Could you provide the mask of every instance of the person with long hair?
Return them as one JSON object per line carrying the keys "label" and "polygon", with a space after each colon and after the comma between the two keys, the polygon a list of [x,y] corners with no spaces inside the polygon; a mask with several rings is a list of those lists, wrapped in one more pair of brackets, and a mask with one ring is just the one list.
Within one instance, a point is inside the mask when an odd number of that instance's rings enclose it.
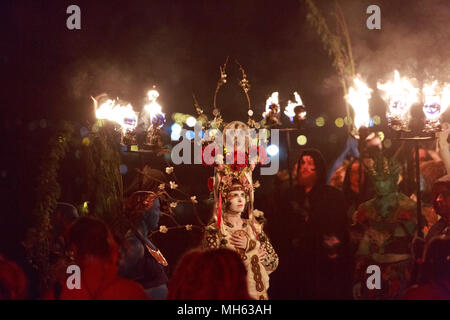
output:
{"label": "person with long hair", "polygon": [[189,252],[184,255],[177,266],[169,283],[169,291],[167,299],[172,300],[247,300],[251,299],[248,291],[247,282],[247,270],[238,253],[232,250],[223,248],[203,250],[198,249]]}
{"label": "person with long hair", "polygon": [[64,282],[60,298],[62,300],[139,300],[147,298],[144,290],[141,285],[133,281],[118,277],[118,246],[113,236],[106,225],[102,221],[87,217],[82,217],[71,228],[69,234],[69,246],[73,253],[74,259],[73,264],[80,268],[80,288],[69,288]]}
{"label": "person with long hair", "polygon": [[349,299],[351,295],[351,289],[349,284],[351,280],[352,268],[349,245],[349,225],[346,215],[347,207],[343,193],[337,189],[326,184],[326,165],[321,153],[315,149],[307,149],[302,151],[297,162],[297,185],[291,189],[288,196],[286,212],[286,227],[285,236],[290,238],[289,260],[292,265],[286,270],[293,282],[295,290],[289,298],[300,299]]}

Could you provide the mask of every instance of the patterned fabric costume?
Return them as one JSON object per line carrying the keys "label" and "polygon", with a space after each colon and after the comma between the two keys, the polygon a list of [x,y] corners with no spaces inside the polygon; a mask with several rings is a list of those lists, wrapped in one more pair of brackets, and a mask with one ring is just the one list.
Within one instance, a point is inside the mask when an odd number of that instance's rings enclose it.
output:
{"label": "patterned fabric costume", "polygon": [[[411,245],[417,225],[415,213],[416,203],[405,195],[397,192],[397,184],[399,169],[394,163],[384,158],[377,160],[375,167],[371,171],[377,193],[377,197],[361,204],[354,215],[354,226],[353,239],[357,244],[355,276],[356,287],[361,290],[361,299],[397,299],[402,298],[404,292],[409,285],[413,264]],[[367,267],[371,265],[376,265],[380,267],[381,273],[381,289],[367,289],[366,280],[370,275],[366,273]]]}
{"label": "patterned fabric costume", "polygon": [[[254,299],[264,300],[268,299],[267,292],[269,285],[269,274],[277,268],[278,264],[278,257],[269,240],[263,230],[261,225],[255,221],[252,223],[247,219],[243,219],[244,221],[242,228],[235,226],[228,222],[222,222],[220,229],[215,221],[207,226],[203,242],[203,246],[209,248],[226,248],[236,250],[234,246],[230,244],[230,239],[232,234],[237,232],[245,235],[248,239],[247,249],[238,251],[247,269],[248,274],[247,277],[249,293]],[[266,253],[266,257],[261,263],[257,254],[259,247],[262,247]]]}
{"label": "patterned fabric costume", "polygon": [[[225,164],[219,160],[219,164],[214,168],[213,189],[215,206],[214,211],[214,220],[206,227],[203,242],[203,247],[208,248],[226,248],[238,251],[247,269],[247,276],[249,293],[254,299],[263,300],[268,299],[267,291],[269,287],[269,274],[277,268],[278,264],[278,257],[268,238],[263,230],[263,212],[253,209],[254,197],[254,189],[252,177],[252,171],[255,167],[255,164],[248,164],[248,154],[239,154],[239,152],[235,151],[233,164]],[[222,208],[226,207],[228,194],[236,183],[240,186],[240,190],[245,192],[246,196],[247,212],[248,218],[242,218],[242,225],[232,225],[222,214]],[[237,249],[231,244],[230,240],[233,234],[244,236],[247,240],[247,244],[245,250],[241,249]],[[230,128],[237,128],[249,129],[246,125],[238,121],[234,121],[227,126]],[[260,249],[264,250],[265,254],[265,258],[261,262],[258,253]],[[240,162],[239,158],[246,161]]]}

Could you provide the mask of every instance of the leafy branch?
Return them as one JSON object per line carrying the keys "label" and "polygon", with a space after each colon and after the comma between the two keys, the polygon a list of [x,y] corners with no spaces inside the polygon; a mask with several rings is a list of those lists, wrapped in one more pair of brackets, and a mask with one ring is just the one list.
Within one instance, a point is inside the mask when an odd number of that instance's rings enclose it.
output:
{"label": "leafy branch", "polygon": [[[332,32],[328,24],[326,19],[315,4],[313,0],[305,0],[309,10],[307,17],[308,22],[315,28],[325,49],[332,60],[332,64],[338,72],[344,92],[345,97],[348,93],[348,89],[351,85],[351,82],[355,75],[355,69],[350,36],[345,18],[342,10],[337,1],[334,1],[335,12],[332,12],[336,19],[337,28],[336,32]],[[349,105],[346,100],[344,100],[346,108],[347,117],[350,117],[350,110]],[[351,131],[351,124],[347,122],[348,130]]]}

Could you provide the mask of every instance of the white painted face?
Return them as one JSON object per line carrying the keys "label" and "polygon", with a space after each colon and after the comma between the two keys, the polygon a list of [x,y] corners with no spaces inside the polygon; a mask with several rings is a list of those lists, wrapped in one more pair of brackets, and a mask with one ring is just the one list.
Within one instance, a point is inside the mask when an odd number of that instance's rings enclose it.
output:
{"label": "white painted face", "polygon": [[230,191],[227,198],[228,202],[228,206],[229,210],[235,213],[242,213],[244,210],[246,203],[246,196],[244,191],[240,190],[235,190],[237,191]]}

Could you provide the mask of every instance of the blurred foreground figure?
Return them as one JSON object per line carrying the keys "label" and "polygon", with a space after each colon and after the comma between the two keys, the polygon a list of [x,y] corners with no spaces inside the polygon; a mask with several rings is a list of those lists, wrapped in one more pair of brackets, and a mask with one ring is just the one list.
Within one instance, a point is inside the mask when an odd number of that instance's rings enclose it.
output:
{"label": "blurred foreground figure", "polygon": [[446,175],[438,180],[433,186],[433,206],[436,213],[441,217],[430,229],[425,239],[426,243],[427,242],[434,237],[439,235],[443,235],[450,236],[450,175]]}
{"label": "blurred foreground figure", "polygon": [[424,257],[424,261],[421,272],[421,284],[410,287],[403,298],[410,300],[450,300],[450,237],[446,236],[437,236],[430,240],[425,247]]}
{"label": "blurred foreground figure", "polygon": [[19,300],[27,298],[27,281],[24,273],[20,267],[15,263],[6,259],[0,254],[0,300]]}
{"label": "blurred foreground figure", "polygon": [[43,298],[59,298],[62,290],[61,284],[64,284],[67,277],[66,269],[71,263],[67,245],[70,229],[73,224],[79,217],[77,209],[72,205],[68,203],[58,202],[55,211],[51,214],[52,228],[49,233],[50,237],[50,260],[51,266],[50,285],[48,291],[44,294]]}
{"label": "blurred foreground figure", "polygon": [[169,288],[168,299],[173,300],[247,300],[251,299],[247,286],[247,272],[239,254],[232,250],[226,249],[210,249],[208,250],[195,250],[185,254],[177,266],[169,283]]}
{"label": "blurred foreground figure", "polygon": [[[399,176],[401,168],[397,162],[389,160],[379,153],[372,161],[366,163],[375,188],[376,197],[360,205],[354,216],[353,240],[357,247],[356,257],[354,295],[354,299],[397,299],[402,297],[405,290],[410,283],[413,264],[411,244],[417,225],[415,213],[416,203],[398,191]],[[369,289],[366,282],[370,274],[367,274],[367,267],[376,264],[381,270],[381,288]]]}
{"label": "blurred foreground figure", "polygon": [[64,300],[121,300],[125,299],[135,300],[147,298],[145,292],[141,286],[136,282],[118,277],[117,270],[118,246],[111,233],[103,222],[90,218],[81,218],[70,228],[69,239],[69,245],[73,252],[75,258],[73,264],[79,266],[81,273],[80,277],[81,289],[71,289],[63,282],[60,299]]}

